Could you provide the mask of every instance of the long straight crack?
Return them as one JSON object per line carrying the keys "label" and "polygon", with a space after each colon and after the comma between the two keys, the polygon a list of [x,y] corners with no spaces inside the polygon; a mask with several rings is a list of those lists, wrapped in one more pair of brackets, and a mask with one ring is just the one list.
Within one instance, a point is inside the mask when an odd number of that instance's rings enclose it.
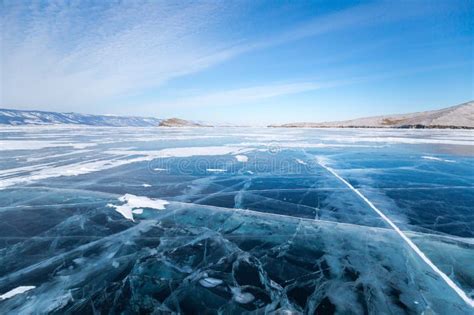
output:
{"label": "long straight crack", "polygon": [[322,162],[318,160],[317,163],[341,181],[355,193],[364,201],[368,204],[370,208],[376,212],[386,223],[396,231],[399,235],[427,265],[445,281],[448,286],[452,288],[463,301],[470,306],[474,308],[474,300],[469,297],[466,293],[443,272],[421,251],[417,245],[413,243],[399,227],[391,220],[380,210],[366,197],[357,189],[353,186],[346,180],[336,173],[332,168],[327,166]]}

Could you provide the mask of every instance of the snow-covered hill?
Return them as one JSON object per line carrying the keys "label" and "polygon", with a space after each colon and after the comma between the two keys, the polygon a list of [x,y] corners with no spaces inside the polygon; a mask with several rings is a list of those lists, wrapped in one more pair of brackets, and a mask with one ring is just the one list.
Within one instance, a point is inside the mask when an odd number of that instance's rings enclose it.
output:
{"label": "snow-covered hill", "polygon": [[200,124],[189,121],[177,119],[168,120],[149,117],[121,116],[107,115],[94,115],[74,113],[66,113],[39,111],[0,109],[0,125],[11,125],[15,126],[24,125],[80,125],[101,126],[124,127],[150,127],[165,126],[170,127],[193,126],[201,126]]}
{"label": "snow-covered hill", "polygon": [[286,127],[329,128],[344,127],[367,128],[470,128],[474,128],[474,101],[469,102],[439,110],[421,112],[406,114],[390,115],[369,117],[343,121],[326,122],[318,123],[306,122],[285,124],[271,127]]}

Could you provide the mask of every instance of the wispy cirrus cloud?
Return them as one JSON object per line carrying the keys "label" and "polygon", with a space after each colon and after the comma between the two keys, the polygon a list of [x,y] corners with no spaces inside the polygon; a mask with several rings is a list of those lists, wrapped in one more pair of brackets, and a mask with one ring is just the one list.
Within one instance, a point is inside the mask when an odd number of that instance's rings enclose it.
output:
{"label": "wispy cirrus cloud", "polygon": [[[232,4],[217,2],[155,2],[145,1],[123,2],[56,2],[36,3],[5,1],[2,16],[3,21],[1,66],[1,106],[34,107],[58,109],[74,109],[81,105],[88,105],[92,108],[101,102],[115,100],[130,94],[138,94],[150,88],[156,88],[175,78],[200,71],[241,54],[278,45],[307,37],[357,26],[366,26],[407,17],[406,12],[387,10],[387,2],[354,7],[335,13],[320,16],[284,31],[265,36],[224,36],[216,31],[229,24],[229,17],[238,20],[239,13]],[[298,83],[279,86],[262,87],[219,92],[189,101],[177,100],[176,103],[189,103],[236,99],[276,96],[316,88],[313,83]]]}
{"label": "wispy cirrus cloud", "polygon": [[229,106],[242,104],[246,104],[275,97],[317,90],[328,85],[315,82],[294,82],[292,83],[271,83],[266,85],[262,85],[218,91],[205,93],[200,95],[178,98],[172,101],[167,102],[153,103],[153,107],[160,106],[158,107],[174,108],[181,107],[181,108],[201,106]]}
{"label": "wispy cirrus cloud", "polygon": [[252,104],[260,101],[279,97],[337,87],[354,84],[372,82],[422,73],[427,73],[442,69],[459,68],[472,65],[468,62],[457,62],[447,64],[431,66],[423,66],[406,69],[388,71],[381,73],[359,76],[346,77],[345,79],[298,81],[294,82],[272,82],[262,85],[257,85],[206,92],[188,96],[176,96],[176,98],[170,101],[156,101],[139,105],[134,108],[143,112],[154,112],[158,108],[162,109],[177,108],[183,109],[203,106],[220,107]]}
{"label": "wispy cirrus cloud", "polygon": [[99,3],[86,7],[70,4],[49,2],[44,5],[6,3],[3,18],[4,30],[2,34],[2,104],[41,106],[57,104],[90,104],[153,86],[158,86],[174,77],[197,71],[222,60],[223,45],[215,42],[211,37],[212,30],[219,21],[223,8],[210,3],[201,3],[182,5],[169,2],[129,2],[125,4]]}

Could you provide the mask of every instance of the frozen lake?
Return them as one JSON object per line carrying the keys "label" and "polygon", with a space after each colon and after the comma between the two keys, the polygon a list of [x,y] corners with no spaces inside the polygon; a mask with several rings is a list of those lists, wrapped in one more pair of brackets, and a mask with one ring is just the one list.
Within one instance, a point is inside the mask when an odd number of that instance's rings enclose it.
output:
{"label": "frozen lake", "polygon": [[271,313],[275,311],[312,314],[472,314],[474,293],[474,131],[456,130],[302,129],[238,128],[188,128],[2,127],[0,131],[0,314],[121,312],[204,314]]}

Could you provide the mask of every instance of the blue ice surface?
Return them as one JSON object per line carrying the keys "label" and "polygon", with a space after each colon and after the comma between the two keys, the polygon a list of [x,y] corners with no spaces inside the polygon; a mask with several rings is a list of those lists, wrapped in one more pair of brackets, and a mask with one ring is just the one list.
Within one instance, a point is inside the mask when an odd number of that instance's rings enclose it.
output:
{"label": "blue ice surface", "polygon": [[[142,128],[11,127],[0,129],[0,296],[19,286],[35,286],[31,290],[0,301],[0,314],[53,313],[112,313],[253,314],[286,312],[312,314],[472,314],[473,309],[410,248],[364,200],[320,164],[329,166],[385,214],[470,298],[474,297],[474,146],[473,131],[445,130],[408,130],[220,128]],[[128,205],[125,196],[170,202],[163,211],[146,205],[135,207],[134,221],[126,219],[115,207]]]}

